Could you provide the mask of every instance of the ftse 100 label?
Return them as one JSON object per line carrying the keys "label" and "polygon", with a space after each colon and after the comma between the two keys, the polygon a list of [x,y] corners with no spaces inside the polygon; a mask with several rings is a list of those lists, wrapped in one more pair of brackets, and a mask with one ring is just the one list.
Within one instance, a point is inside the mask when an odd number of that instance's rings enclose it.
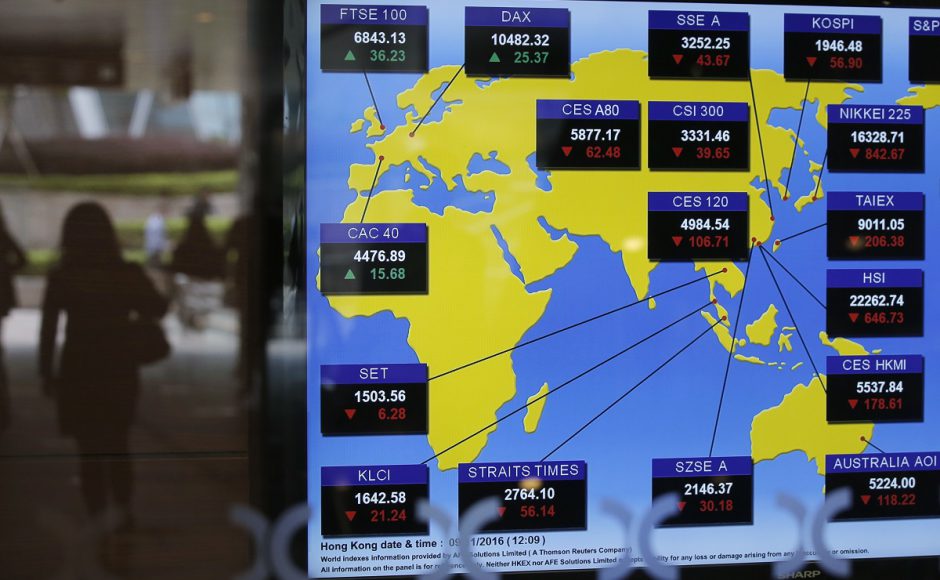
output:
{"label": "ftse 100 label", "polygon": [[749,166],[749,106],[745,103],[721,102],[649,102],[649,168],[659,170],[747,170]]}
{"label": "ftse 100 label", "polygon": [[426,434],[428,430],[428,377],[427,366],[423,364],[346,365],[322,365],[321,370],[321,432],[325,435],[379,435]]}
{"label": "ftse 100 label", "polygon": [[479,501],[495,496],[500,502],[497,519],[483,528],[482,532],[577,530],[586,529],[587,508],[587,467],[585,461],[548,461],[544,462],[518,462],[462,464],[458,465],[458,503],[461,516]]}
{"label": "ftse 100 label", "polygon": [[787,80],[801,79],[842,81],[880,82],[882,78],[882,22],[879,16],[802,14],[784,14],[784,75]]}
{"label": "ftse 100 label", "polygon": [[321,467],[321,529],[323,536],[392,535],[396,534],[429,535],[429,524],[417,517],[417,506],[420,501],[429,499],[429,474],[427,465],[373,465],[361,466]]}
{"label": "ftse 100 label", "polygon": [[536,166],[540,169],[640,169],[640,106],[638,101],[562,100],[538,100],[536,104],[537,130]]}
{"label": "ftse 100 label", "polygon": [[662,527],[722,524],[751,524],[753,517],[753,459],[748,456],[731,456],[727,457],[657,458],[652,460],[652,499],[671,493],[676,494],[679,513],[663,522]]}
{"label": "ftse 100 label", "polygon": [[854,260],[896,259],[905,260],[924,260],[925,235],[924,194],[917,192],[829,192],[827,196],[827,256],[831,259]]}
{"label": "ftse 100 label", "polygon": [[320,224],[320,290],[325,294],[426,294],[428,290],[428,232],[426,224],[406,223],[366,223],[362,224]]}
{"label": "ftse 100 label", "polygon": [[831,172],[898,172],[923,173],[925,148],[925,118],[923,106],[880,105],[828,105],[828,167]]}
{"label": "ftse 100 label", "polygon": [[920,355],[871,355],[867,356],[827,356],[827,422],[883,422],[922,421],[924,406],[924,357]]}
{"label": "ftse 100 label", "polygon": [[428,72],[428,7],[417,6],[321,5],[321,69],[325,71],[378,72]]}
{"label": "ftse 100 label", "polygon": [[750,22],[748,13],[716,12],[666,11],[650,10],[649,15],[649,77],[654,78],[727,79],[747,79],[749,72],[749,34]]}
{"label": "ftse 100 label", "polygon": [[924,336],[924,302],[923,271],[916,269],[845,269],[827,271],[827,332],[830,336],[853,337],[883,337]]}
{"label": "ftse 100 label", "polygon": [[567,9],[551,8],[465,7],[465,68],[467,76],[501,76],[570,77],[570,14]]}
{"label": "ftse 100 label", "polygon": [[648,199],[648,259],[653,260],[671,261],[728,260],[746,260],[749,252],[748,231],[748,198],[746,193],[740,192],[707,193],[691,192],[650,192]]}
{"label": "ftse 100 label", "polygon": [[843,488],[848,488],[852,495],[852,507],[835,515],[833,521],[929,517],[940,517],[940,495],[937,491],[940,484],[939,454],[935,452],[919,452],[915,453],[870,453],[855,455],[826,455],[825,491],[827,495]]}

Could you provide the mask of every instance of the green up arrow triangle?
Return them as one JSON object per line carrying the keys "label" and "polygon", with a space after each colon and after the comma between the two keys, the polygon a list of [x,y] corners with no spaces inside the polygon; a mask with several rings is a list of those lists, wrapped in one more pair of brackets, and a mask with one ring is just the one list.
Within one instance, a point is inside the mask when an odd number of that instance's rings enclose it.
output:
{"label": "green up arrow triangle", "polygon": [[345,61],[354,61],[357,59],[356,58],[354,54],[350,49],[345,57]]}
{"label": "green up arrow triangle", "polygon": [[345,276],[345,280],[355,280],[356,276],[355,275],[351,269],[349,269],[346,274]]}
{"label": "green up arrow triangle", "polygon": [[501,62],[501,61],[497,53],[494,52],[489,60],[489,62],[493,63],[497,63]]}

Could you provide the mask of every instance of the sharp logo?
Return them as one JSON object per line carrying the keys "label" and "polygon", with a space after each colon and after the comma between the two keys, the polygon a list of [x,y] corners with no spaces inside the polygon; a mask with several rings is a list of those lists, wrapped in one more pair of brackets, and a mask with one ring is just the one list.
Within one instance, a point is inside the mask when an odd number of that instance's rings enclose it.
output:
{"label": "sharp logo", "polygon": [[785,579],[813,579],[822,577],[823,572],[819,570],[808,570],[804,571],[798,571],[791,574],[777,577],[782,580]]}

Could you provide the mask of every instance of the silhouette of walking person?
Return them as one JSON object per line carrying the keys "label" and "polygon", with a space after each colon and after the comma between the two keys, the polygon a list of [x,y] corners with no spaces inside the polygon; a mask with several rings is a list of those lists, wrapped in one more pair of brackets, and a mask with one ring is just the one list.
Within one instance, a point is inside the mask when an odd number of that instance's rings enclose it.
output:
{"label": "silhouette of walking person", "polygon": [[[49,274],[42,309],[39,360],[40,374],[46,394],[55,397],[60,432],[76,439],[80,455],[81,490],[86,507],[92,516],[103,516],[112,501],[124,525],[131,525],[131,503],[133,492],[133,476],[128,443],[129,430],[134,421],[140,385],[139,370],[141,365],[153,360],[153,353],[141,353],[148,340],[136,329],[148,321],[153,332],[159,333],[157,340],[165,340],[157,322],[166,312],[168,305],[140,266],[123,261],[113,225],[104,209],[97,203],[80,203],[70,210],[63,223],[60,261]],[[59,362],[55,365],[56,339],[60,316],[65,313],[67,321]],[[124,456],[105,461],[99,454]]]}
{"label": "silhouette of walking person", "polygon": [[[17,299],[14,284],[14,273],[25,265],[27,261],[25,253],[9,232],[3,212],[0,206],[0,323],[17,304]],[[9,426],[11,419],[11,406],[7,372],[6,371],[2,341],[0,339],[0,433],[4,432]],[[2,326],[0,326],[0,337],[2,337]]]}

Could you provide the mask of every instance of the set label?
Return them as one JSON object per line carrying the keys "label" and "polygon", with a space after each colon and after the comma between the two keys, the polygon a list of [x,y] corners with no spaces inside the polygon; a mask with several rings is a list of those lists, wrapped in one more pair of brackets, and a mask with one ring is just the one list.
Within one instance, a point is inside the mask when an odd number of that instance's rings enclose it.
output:
{"label": "set label", "polygon": [[749,143],[749,106],[745,103],[717,102],[649,102],[649,168],[669,170],[685,169],[696,170],[748,170],[750,154]]}
{"label": "set label", "polygon": [[420,500],[429,498],[429,474],[427,465],[380,465],[366,466],[321,467],[321,531],[324,536],[353,536],[407,534],[416,535],[427,535],[429,531],[428,523],[420,521],[416,516],[416,506]]}
{"label": "set label", "polygon": [[857,260],[894,259],[907,260],[924,260],[925,237],[924,194],[919,192],[828,192],[827,197],[827,256],[831,259]]}
{"label": "set label", "polygon": [[383,365],[322,365],[321,370],[321,432],[325,435],[363,435],[426,434],[428,430],[428,375],[427,366],[423,364],[387,364]]}
{"label": "set label", "polygon": [[649,13],[649,77],[656,78],[748,79],[749,71],[749,34],[750,26],[749,13],[739,12],[651,11]]}
{"label": "set label", "polygon": [[585,461],[549,461],[545,462],[524,462],[459,464],[458,469],[458,496],[459,512],[463,514],[479,501],[491,497],[496,497],[500,500],[499,519],[482,529],[483,533],[532,530],[541,531],[564,530],[584,530],[587,525],[587,466]]}
{"label": "set label", "polygon": [[678,504],[679,514],[665,521],[663,527],[676,526],[722,524],[751,524],[753,519],[753,462],[750,456],[731,456],[723,457],[668,458],[652,460],[652,499],[670,493],[676,493],[679,497]]}
{"label": "set label", "polygon": [[566,9],[550,8],[465,7],[465,68],[467,76],[505,76],[570,77],[570,12]]}
{"label": "set label", "polygon": [[537,100],[536,105],[536,143],[536,164],[539,169],[640,169],[640,105],[638,101],[578,100]]}
{"label": "set label", "polygon": [[748,231],[749,200],[745,192],[706,193],[702,192],[650,192],[648,198],[648,259],[661,261],[746,260],[749,252]]}
{"label": "set label", "polygon": [[325,294],[426,294],[428,290],[428,229],[425,223],[381,223],[341,224],[320,224],[320,290]]}
{"label": "set label", "polygon": [[321,24],[320,46],[322,71],[381,72],[428,72],[428,9],[424,6],[334,5],[322,5],[320,10]]}
{"label": "set label", "polygon": [[827,356],[827,422],[883,422],[922,421],[924,405],[924,357],[920,355],[872,355],[868,356]]}
{"label": "set label", "polygon": [[923,271],[918,269],[844,269],[840,270],[827,270],[827,332],[830,336],[853,337],[876,337],[923,336],[924,297],[923,280]]}
{"label": "set label", "polygon": [[833,521],[926,517],[940,517],[940,495],[937,491],[940,480],[939,452],[918,452],[914,453],[870,453],[855,455],[826,455],[825,488],[827,495],[845,487],[851,490],[853,499],[852,507],[836,515]]}
{"label": "set label", "polygon": [[814,80],[880,82],[882,78],[882,19],[877,16],[807,14],[784,14],[784,77],[789,80]]}
{"label": "set label", "polygon": [[828,167],[831,172],[899,172],[922,173],[924,169],[925,116],[923,107],[917,106],[882,105],[827,105],[829,124],[827,135],[828,143]]}
{"label": "set label", "polygon": [[909,80],[913,83],[940,83],[940,61],[936,57],[940,52],[940,18],[934,17],[911,17],[909,21]]}

